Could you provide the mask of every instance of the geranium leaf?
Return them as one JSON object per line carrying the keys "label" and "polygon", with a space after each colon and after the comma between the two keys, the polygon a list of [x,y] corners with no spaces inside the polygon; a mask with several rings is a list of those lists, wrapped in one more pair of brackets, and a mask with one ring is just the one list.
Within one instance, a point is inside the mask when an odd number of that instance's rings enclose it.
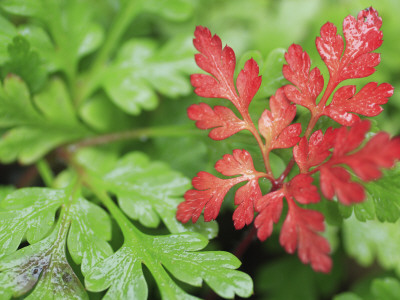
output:
{"label": "geranium leaf", "polygon": [[17,159],[26,164],[33,162],[44,155],[49,151],[61,144],[81,138],[90,134],[90,131],[80,123],[74,114],[70,99],[64,85],[61,81],[57,80],[52,81],[45,89],[32,100],[29,95],[26,85],[17,77],[13,76],[6,78],[2,87],[0,87],[0,115],[4,116],[0,122],[0,127],[9,129],[7,133],[0,142],[0,159],[4,162],[11,162]]}
{"label": "geranium leaf", "polygon": [[[208,242],[202,235],[190,232],[164,236],[149,236],[142,233],[130,225],[126,225],[131,229],[125,233],[125,242],[117,252],[101,263],[97,264],[85,278],[87,288],[92,291],[101,291],[109,288],[104,299],[122,299],[128,296],[132,299],[147,299],[147,287],[141,264],[145,264],[159,286],[162,299],[198,299],[184,292],[172,279],[169,274],[179,280],[194,286],[200,286],[204,280],[216,293],[225,298],[233,298],[235,294],[246,298],[252,293],[252,283],[250,278],[245,274],[235,270],[240,264],[236,257],[228,253],[213,251],[199,252]],[[131,272],[125,272],[127,267]]]}
{"label": "geranium leaf", "polygon": [[129,40],[122,46],[116,58],[112,64],[103,75],[99,84],[103,85],[107,93],[115,104],[127,113],[135,115],[139,114],[142,109],[149,110],[155,109],[158,104],[158,99],[157,92],[172,98],[188,94],[190,91],[190,85],[185,76],[192,68],[192,62],[190,58],[194,53],[190,49],[186,38],[177,37],[161,48],[153,41],[149,40]]}

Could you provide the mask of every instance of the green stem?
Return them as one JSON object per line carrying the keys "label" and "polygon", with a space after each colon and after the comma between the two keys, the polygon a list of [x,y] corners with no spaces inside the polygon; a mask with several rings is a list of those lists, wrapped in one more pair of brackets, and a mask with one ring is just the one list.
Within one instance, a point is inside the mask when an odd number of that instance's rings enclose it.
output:
{"label": "green stem", "polygon": [[75,100],[78,107],[97,87],[99,76],[101,76],[101,70],[106,64],[108,60],[128,26],[132,21],[135,16],[140,10],[140,1],[129,0],[124,2],[126,2],[125,6],[121,8],[120,12],[107,35],[107,39],[106,40],[96,57],[90,69],[81,83],[79,94]]}
{"label": "green stem", "polygon": [[37,169],[43,181],[47,187],[52,187],[54,182],[54,176],[50,166],[46,160],[44,159],[40,159],[36,164]]}
{"label": "green stem", "polygon": [[189,128],[181,126],[170,126],[166,127],[155,127],[135,129],[124,131],[106,134],[87,138],[80,141],[69,146],[69,150],[75,151],[80,148],[99,145],[106,144],[113,142],[126,140],[137,139],[146,139],[150,137],[178,137],[192,135],[202,135],[203,132]]}

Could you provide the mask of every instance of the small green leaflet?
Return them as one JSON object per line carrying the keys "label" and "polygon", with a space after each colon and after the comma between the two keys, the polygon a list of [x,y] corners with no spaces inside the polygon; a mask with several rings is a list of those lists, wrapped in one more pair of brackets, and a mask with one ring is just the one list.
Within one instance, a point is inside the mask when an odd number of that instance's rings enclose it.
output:
{"label": "small green leaflet", "polygon": [[359,221],[353,216],[343,222],[344,244],[346,252],[362,265],[367,266],[371,265],[375,259],[386,269],[394,269],[400,276],[400,244],[392,241],[400,241],[400,222],[392,223],[381,223],[374,220],[363,222]]}
{"label": "small green leaflet", "polygon": [[29,42],[22,36],[15,36],[12,43],[8,45],[9,58],[1,67],[1,76],[3,79],[9,74],[14,74],[20,76],[27,84],[32,92],[36,92],[42,87],[45,82],[47,78],[47,74],[45,69],[41,62],[41,59],[37,53],[37,52],[31,50]]}
{"label": "small green leaflet", "polygon": [[60,221],[50,236],[39,242],[24,248],[12,254],[5,257],[0,260],[0,299],[8,299],[21,296],[28,292],[35,287],[34,291],[24,299],[88,299],[86,292],[79,280],[74,273],[67,261],[65,254],[65,238],[62,234],[61,227]]}
{"label": "small green leaflet", "polygon": [[[72,78],[75,74],[79,58],[95,50],[101,43],[104,37],[103,28],[96,23],[92,21],[92,17],[90,3],[86,1],[70,0],[53,1],[43,0],[30,1],[18,0],[7,0],[2,2],[1,6],[5,11],[19,15],[32,17],[39,20],[44,23],[49,30],[51,38],[43,38],[44,31],[33,31],[37,34],[42,34],[38,38],[46,43],[36,45],[42,54],[48,52],[46,59],[50,61],[52,65],[56,66],[56,70],[64,70],[68,77]],[[53,40],[55,44],[52,51],[48,51],[48,40]]]}
{"label": "small green leaflet", "polygon": [[239,260],[232,254],[220,251],[195,252],[204,248],[208,242],[204,236],[191,232],[162,236],[152,236],[144,235],[131,225],[126,225],[123,229],[125,241],[124,245],[114,254],[101,263],[97,264],[85,278],[86,287],[91,291],[102,291],[109,288],[103,299],[127,299],[138,300],[147,299],[147,285],[142,270],[142,263],[147,266],[160,289],[161,296],[164,300],[187,299],[198,299],[184,292],[170,277],[166,270],[177,279],[194,286],[201,286],[203,280],[219,295],[225,298],[233,298],[236,294],[242,297],[249,297],[252,292],[252,280],[248,275],[236,270],[240,265]]}
{"label": "small green leaflet", "polygon": [[217,226],[216,222],[198,222],[195,224],[183,224],[177,220],[175,216],[177,205],[182,201],[182,196],[189,187],[189,180],[178,172],[174,171],[167,165],[161,162],[151,162],[145,154],[140,152],[136,152],[128,153],[117,161],[103,156],[101,152],[91,149],[83,149],[79,155],[79,161],[88,168],[92,172],[91,176],[97,177],[102,183],[101,184],[104,188],[117,196],[120,208],[132,219],[137,220],[145,226],[150,227],[157,227],[161,220],[172,234],[189,230],[200,232],[209,238],[215,237],[217,230]]}
{"label": "small green leaflet", "polygon": [[157,44],[151,40],[142,40],[136,39],[128,41],[122,46],[114,62],[104,73],[101,82],[110,98],[116,105],[129,114],[138,115],[142,109],[149,110],[155,109],[158,104],[158,99],[157,92],[169,97],[174,98],[191,93],[192,89],[187,77],[194,68],[194,64],[192,60],[193,52],[190,39],[178,37],[170,41],[159,50]]}
{"label": "small green leaflet", "polygon": [[383,171],[384,174],[381,179],[363,184],[365,185],[367,198],[363,203],[347,207],[340,205],[339,206],[340,211],[345,218],[349,218],[353,210],[356,217],[359,221],[373,220],[376,218],[382,222],[396,222],[400,216],[400,184],[399,186],[400,178],[400,165],[397,165],[396,167],[390,170]]}
{"label": "small green leaflet", "polygon": [[77,119],[64,84],[59,80],[52,80],[46,89],[32,99],[25,84],[19,77],[13,76],[8,76],[4,81],[3,87],[0,84],[0,128],[9,129],[0,141],[0,161],[7,163],[17,160],[24,164],[28,164],[33,162],[54,148],[64,143],[85,137],[91,133]]}
{"label": "small green leaflet", "polygon": [[[90,268],[100,261],[111,255],[113,251],[107,242],[111,237],[111,220],[104,210],[80,197],[74,198],[69,190],[42,188],[26,188],[10,193],[0,204],[0,299],[7,299],[23,295],[34,288],[28,299],[46,299],[54,297],[62,299],[87,299],[87,293],[67,262],[66,253],[66,244],[72,258],[77,264],[81,264],[82,273],[86,274]],[[25,235],[30,245],[16,251]],[[58,220],[55,222],[55,213],[62,206]]]}

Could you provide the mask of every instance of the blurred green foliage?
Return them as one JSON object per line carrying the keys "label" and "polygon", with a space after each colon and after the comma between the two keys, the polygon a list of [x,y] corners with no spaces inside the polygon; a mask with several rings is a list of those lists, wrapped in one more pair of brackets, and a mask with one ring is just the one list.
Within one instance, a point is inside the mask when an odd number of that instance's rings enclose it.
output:
{"label": "blurred green foliage", "polygon": [[[186,108],[194,102],[205,101],[213,105],[222,103],[213,99],[201,99],[192,93],[187,75],[200,70],[195,67],[193,56],[195,52],[190,42],[196,25],[206,26],[235,50],[239,67],[251,56],[259,63],[264,82],[251,107],[251,114],[257,119],[268,105],[268,98],[285,81],[281,73],[284,51],[293,43],[300,44],[310,55],[314,66],[318,66],[327,79],[327,70],[315,48],[315,39],[322,25],[328,21],[334,23],[340,33],[342,20],[350,14],[355,16],[360,10],[372,6],[377,9],[383,20],[384,43],[379,50],[382,60],[373,76],[360,80],[351,80],[360,87],[368,81],[387,82],[395,87],[394,95],[384,107],[384,112],[375,119],[374,130],[385,130],[394,135],[400,135],[400,17],[400,2],[396,0],[280,0],[104,0],[66,1],[62,11],[53,0],[2,0],[0,4],[0,75],[4,88],[0,88],[0,108],[2,132],[9,130],[9,136],[0,140],[0,160],[6,163],[19,159],[21,163],[31,163],[63,143],[90,136],[135,128],[177,126],[186,129],[195,127],[186,115]],[[244,257],[244,264],[256,261],[256,266],[250,272],[255,282],[255,299],[291,299],[312,300],[332,297],[338,293],[334,300],[379,299],[397,299],[400,284],[396,278],[399,274],[399,203],[400,196],[399,169],[387,173],[387,178],[370,184],[366,187],[369,195],[368,201],[357,207],[345,208],[338,206],[336,202],[322,202],[318,209],[324,212],[330,225],[328,233],[330,241],[335,241],[335,269],[330,276],[317,274],[275,247],[279,241],[273,240],[264,246],[257,244],[259,257]],[[185,131],[185,135],[149,137],[145,134],[137,141],[130,141],[118,144],[112,151],[124,154],[132,149],[144,152],[153,160],[161,160],[170,166],[157,164],[158,168],[167,169],[165,177],[182,178],[168,167],[192,178],[200,169],[212,172],[215,161],[235,149],[247,149],[252,152],[255,165],[263,161],[248,133],[241,133],[222,142],[209,141],[205,133]],[[284,150],[273,153],[272,166],[274,173],[281,173],[291,156],[290,152]],[[141,215],[131,217],[154,228],[159,222],[154,207],[149,206]],[[100,167],[108,160],[93,156],[84,160]],[[125,199],[125,205],[120,206],[129,216],[129,206],[138,205],[131,199]],[[111,39],[117,26],[125,28],[117,39]],[[226,199],[222,209],[230,210],[234,199]],[[308,120],[307,111],[299,109],[299,120]],[[156,166],[146,157],[135,154],[149,166]],[[321,120],[317,128],[325,128],[334,124]],[[2,196],[12,191],[10,187],[0,189]],[[169,211],[169,219],[173,218],[173,208],[158,207]],[[18,75],[25,83],[9,76],[9,72]],[[118,198],[125,190],[115,187]],[[219,236],[222,245],[230,237]],[[142,218],[147,214],[154,215],[154,220]],[[52,100],[56,94],[59,98],[56,106]],[[130,181],[122,175],[118,182]],[[152,173],[138,179],[145,181]],[[178,195],[186,190],[179,186]],[[182,179],[182,186],[187,184],[187,179]],[[41,126],[45,123],[53,130]]]}

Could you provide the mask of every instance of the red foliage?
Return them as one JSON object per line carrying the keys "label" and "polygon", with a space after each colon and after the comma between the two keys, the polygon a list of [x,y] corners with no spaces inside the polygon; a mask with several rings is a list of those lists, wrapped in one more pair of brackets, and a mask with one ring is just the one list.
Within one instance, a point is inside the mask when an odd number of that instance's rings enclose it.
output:
{"label": "red foliage", "polygon": [[[324,79],[317,67],[312,69],[309,55],[298,45],[291,45],[285,55],[287,64],[283,66],[283,76],[293,84],[282,87],[270,98],[269,107],[261,115],[256,128],[247,110],[261,84],[258,64],[252,59],[248,60],[238,75],[235,87],[234,76],[236,61],[234,51],[226,45],[223,49],[220,38],[216,35],[212,36],[208,29],[200,26],[196,28],[194,44],[199,53],[195,57],[198,66],[208,74],[195,74],[190,78],[198,96],[213,98],[225,98],[232,102],[239,112],[240,118],[231,110],[222,106],[211,107],[203,103],[193,105],[188,108],[189,118],[196,121],[196,126],[201,129],[211,129],[209,136],[215,140],[222,140],[242,130],[249,130],[255,138],[262,152],[266,173],[255,170],[250,153],[245,150],[233,150],[233,154],[225,155],[214,166],[223,176],[234,176],[224,180],[206,172],[199,172],[192,182],[194,188],[185,193],[185,201],[178,206],[177,218],[183,222],[197,221],[203,210],[205,222],[216,219],[223,200],[229,190],[238,183],[247,182],[236,190],[234,201],[237,207],[233,215],[234,226],[237,230],[251,223],[256,212],[254,224],[259,239],[264,240],[272,234],[274,223],[279,223],[285,199],[288,209],[280,234],[280,242],[287,252],[293,253],[297,250],[300,261],[310,264],[315,271],[329,272],[332,264],[329,254],[330,248],[328,242],[318,234],[324,230],[324,217],[320,212],[300,207],[303,205],[311,205],[321,200],[317,187],[312,182],[318,171],[321,191],[328,200],[336,197],[343,204],[347,205],[364,201],[365,192],[362,184],[354,180],[355,175],[364,182],[382,177],[381,168],[392,168],[400,158],[400,138],[390,138],[388,134],[383,132],[378,133],[368,140],[366,134],[370,128],[370,121],[361,121],[357,114],[370,117],[378,115],[393,92],[393,87],[389,84],[368,83],[356,93],[356,86],[343,86],[335,91],[338,84],[347,79],[366,77],[373,73],[380,60],[379,54],[372,52],[382,44],[381,19],[372,7],[359,13],[357,19],[351,16],[345,18],[343,24],[344,41],[333,24],[327,22],[321,29],[320,36],[316,40],[316,47],[329,71],[329,81],[324,91]],[[275,178],[272,173],[268,155],[273,149],[293,147],[293,159],[284,172]],[[292,124],[296,114],[296,104],[310,109],[311,117],[304,135],[300,138],[302,124]],[[313,131],[316,121],[324,115],[347,127]],[[258,182],[261,177],[271,181],[271,190],[263,195]],[[299,174],[287,179],[295,161],[299,166]],[[326,105],[331,95],[333,100]]]}

